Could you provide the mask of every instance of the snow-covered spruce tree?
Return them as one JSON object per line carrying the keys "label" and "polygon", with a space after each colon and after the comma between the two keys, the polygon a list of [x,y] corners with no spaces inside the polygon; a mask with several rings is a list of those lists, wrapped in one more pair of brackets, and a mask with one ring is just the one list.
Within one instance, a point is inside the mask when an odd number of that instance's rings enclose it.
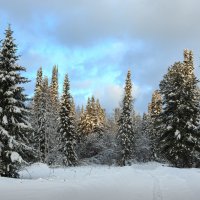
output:
{"label": "snow-covered spruce tree", "polygon": [[132,111],[133,105],[133,100],[131,92],[132,92],[131,74],[130,70],[129,70],[127,75],[125,88],[125,92],[123,100],[122,109],[121,115],[119,121],[119,128],[117,136],[118,145],[119,149],[119,165],[124,166],[126,165],[126,163],[131,157],[134,145],[134,135],[132,117],[131,115]]}
{"label": "snow-covered spruce tree", "polygon": [[88,100],[85,111],[83,108],[80,118],[80,119],[78,123],[78,127],[79,133],[81,136],[86,136],[93,133],[101,133],[104,131],[105,127],[105,123],[106,119],[105,115],[105,111],[101,106],[99,100],[96,101],[93,95],[92,98],[88,98]]}
{"label": "snow-covered spruce tree", "polygon": [[192,52],[185,50],[184,55],[184,63],[177,62],[172,66],[168,69],[168,73],[164,77],[160,84],[160,91],[163,97],[163,110],[160,116],[160,120],[161,124],[158,128],[161,134],[159,147],[161,152],[168,161],[172,164],[177,167],[190,167],[194,166],[195,157],[196,153],[200,150],[199,146],[200,136],[198,132],[199,114],[199,93],[197,87],[198,79],[195,77],[194,70]]}
{"label": "snow-covered spruce tree", "polygon": [[[80,135],[80,144],[78,145],[77,152],[79,156],[79,158],[86,161],[87,162],[104,163],[104,158],[109,157],[106,156],[104,157],[103,153],[107,148],[105,144],[103,144],[103,140],[105,142],[107,136],[104,134],[106,134],[105,129],[106,131],[105,125],[106,127],[105,120],[105,111],[101,107],[99,100],[95,100],[94,96],[92,96],[91,101],[89,97],[85,112],[83,108],[82,109],[81,116],[80,118],[78,131]],[[111,140],[111,136],[110,138],[109,135],[107,139]],[[109,140],[107,143],[108,147],[109,145]],[[107,155],[110,152],[106,152]]]}
{"label": "snow-covered spruce tree", "polygon": [[[34,145],[35,149],[37,149],[38,156],[38,160],[41,162],[46,162],[47,160],[49,148],[48,141],[49,143],[48,136],[48,127],[50,126],[50,122],[48,121],[48,117],[50,109],[51,109],[50,100],[50,96],[48,84],[48,78],[46,77],[45,76],[42,80],[42,75],[41,77],[41,81],[38,85],[38,76],[37,78],[35,91],[34,98],[32,114],[32,122],[31,122],[34,129]],[[41,67],[38,72],[40,71],[41,73]]]}
{"label": "snow-covered spruce tree", "polygon": [[156,117],[161,113],[162,109],[162,99],[160,94],[158,90],[155,90],[152,95],[152,99],[150,105],[149,103],[149,107],[148,110],[149,108],[149,113],[152,118],[155,118]]}
{"label": "snow-covered spruce tree", "polygon": [[49,88],[48,79],[47,77],[44,77],[42,84],[41,97],[39,107],[39,112],[38,117],[39,115],[38,124],[38,137],[39,157],[41,162],[48,163],[49,151],[49,136],[51,129],[50,130],[51,125],[50,116],[52,107],[51,106],[50,92]]}
{"label": "snow-covered spruce tree", "polygon": [[20,85],[29,82],[25,77],[22,77],[20,73],[26,69],[16,64],[19,57],[16,55],[17,47],[14,42],[13,33],[10,26],[5,32],[5,38],[3,41],[0,51],[0,134],[1,156],[2,161],[1,162],[2,168],[1,172],[1,176],[12,177],[19,177],[17,172],[20,167],[22,163],[27,163],[32,161],[34,157],[33,154],[33,149],[29,147],[30,143],[30,137],[32,130],[30,123],[28,122],[28,118],[29,112],[24,104],[28,97],[24,93],[24,88]]}
{"label": "snow-covered spruce tree", "polygon": [[89,116],[87,113],[87,110],[84,110],[84,106],[82,106],[79,120],[78,121],[78,135],[80,140],[84,138],[87,134],[88,135],[89,132],[90,134],[90,129],[88,120]]}
{"label": "snow-covered spruce tree", "polygon": [[[72,115],[74,119],[73,118],[74,122],[75,130],[76,134],[76,138],[77,142],[78,142],[80,138],[79,139],[78,128],[78,121],[79,123],[78,119],[78,115],[79,115],[76,110],[76,107],[75,102],[73,97],[71,95],[71,115]],[[78,112],[80,112],[79,110]]]}
{"label": "snow-covered spruce tree", "polygon": [[34,134],[33,138],[34,144],[34,148],[38,150],[39,153],[39,140],[40,136],[39,135],[40,124],[41,115],[43,114],[40,109],[41,107],[42,88],[43,81],[43,77],[42,67],[40,67],[37,72],[36,82],[35,87],[33,100],[33,104],[31,118],[31,123],[34,130]]}
{"label": "snow-covered spruce tree", "polygon": [[102,115],[100,105],[98,100],[98,105],[97,103],[94,97],[95,96],[92,96],[91,101],[90,114],[89,112],[91,121],[90,124],[91,122],[91,129],[92,133],[101,134],[102,134],[103,130],[103,122],[100,120],[103,120],[103,116]]}
{"label": "snow-covered spruce tree", "polygon": [[77,155],[75,149],[77,142],[77,134],[75,130],[74,117],[75,119],[74,113],[71,111],[73,110],[72,105],[72,98],[70,94],[70,86],[67,74],[65,77],[63,89],[63,94],[61,98],[61,102],[59,114],[60,116],[59,121],[59,131],[61,140],[60,143],[60,150],[63,156],[63,164],[66,166],[73,166],[77,165]]}
{"label": "snow-covered spruce tree", "polygon": [[42,67],[38,69],[37,75],[35,89],[32,114],[32,125],[34,129],[35,134],[34,135],[34,139],[35,147],[38,151],[38,156],[40,161],[50,164],[54,164],[59,156],[58,155],[59,134],[58,133],[58,116],[59,118],[58,109],[59,105],[58,98],[58,77],[57,79],[58,70],[56,66],[52,69],[52,75],[51,84],[49,85],[47,76],[43,79]]}
{"label": "snow-covered spruce tree", "polygon": [[95,132],[101,133],[99,134],[105,133],[105,132],[108,127],[107,128],[107,123],[106,110],[102,108],[99,100],[97,98],[96,103],[97,112],[98,120],[98,124],[96,125],[97,129],[96,129],[97,131]]}
{"label": "snow-covered spruce tree", "polygon": [[157,125],[159,122],[159,114],[161,113],[162,109],[162,100],[160,92],[157,90],[155,90],[152,95],[151,103],[149,103],[148,112],[148,119],[150,123],[149,126],[149,132],[150,144],[151,160],[153,161],[157,160],[158,161],[160,159],[158,147],[159,140],[160,134],[159,136],[159,131],[156,130]]}
{"label": "snow-covered spruce tree", "polygon": [[42,84],[43,78],[42,78],[43,76],[42,67],[40,67],[37,72],[36,82],[34,94],[33,103],[34,112],[36,115],[38,111],[41,98]]}
{"label": "snow-covered spruce tree", "polygon": [[105,109],[104,109],[101,107],[99,99],[96,100],[97,113],[99,120],[100,125],[103,127],[105,126],[106,118],[106,116],[105,111],[106,113]]}
{"label": "snow-covered spruce tree", "polygon": [[56,111],[58,111],[59,105],[58,87],[58,67],[56,66],[54,66],[52,72],[52,77],[50,89],[51,98],[53,109]]}
{"label": "snow-covered spruce tree", "polygon": [[58,148],[59,150],[59,136],[58,129],[59,107],[58,85],[58,67],[56,66],[54,66],[52,72],[51,83],[49,89],[50,100],[48,105],[47,106],[47,120],[49,125],[48,126],[48,142],[49,150],[48,157],[46,160],[47,163],[53,165],[51,164],[56,164],[60,158]]}
{"label": "snow-covered spruce tree", "polygon": [[78,129],[78,120],[77,115],[78,115],[76,111],[76,108],[74,99],[71,95],[71,115],[74,116],[74,120],[75,130],[77,133]]}
{"label": "snow-covered spruce tree", "polygon": [[97,113],[95,109],[94,111],[95,106],[94,108],[95,101],[93,95],[90,99],[89,97],[88,99],[85,112],[85,117],[83,122],[84,126],[84,131],[86,134],[86,136],[92,133],[93,131],[93,130],[95,123],[94,117],[95,117]]}

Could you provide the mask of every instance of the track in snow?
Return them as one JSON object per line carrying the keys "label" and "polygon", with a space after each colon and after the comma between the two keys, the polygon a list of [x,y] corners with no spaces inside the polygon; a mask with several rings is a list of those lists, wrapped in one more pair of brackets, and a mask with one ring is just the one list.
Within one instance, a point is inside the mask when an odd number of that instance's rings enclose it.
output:
{"label": "track in snow", "polygon": [[161,192],[160,181],[159,180],[155,175],[151,174],[151,176],[153,180],[153,200],[163,200],[162,191]]}

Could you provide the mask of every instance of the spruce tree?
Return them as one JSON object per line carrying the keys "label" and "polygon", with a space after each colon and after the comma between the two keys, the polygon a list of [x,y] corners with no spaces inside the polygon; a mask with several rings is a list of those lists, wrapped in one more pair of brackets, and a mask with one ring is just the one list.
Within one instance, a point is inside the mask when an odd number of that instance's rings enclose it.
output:
{"label": "spruce tree", "polygon": [[130,159],[131,159],[134,143],[134,135],[132,117],[131,115],[132,111],[133,105],[133,100],[131,92],[132,92],[131,73],[129,70],[126,79],[125,92],[123,100],[122,110],[119,121],[119,128],[117,137],[118,143],[120,150],[119,155],[120,153],[119,163],[121,166],[125,166],[127,161]]}
{"label": "spruce tree", "polygon": [[148,112],[148,119],[150,124],[149,125],[149,132],[150,144],[151,160],[153,161],[157,160],[157,162],[160,158],[160,153],[158,149],[159,137],[160,137],[159,133],[160,132],[156,130],[156,128],[159,123],[159,116],[162,110],[162,100],[160,92],[157,90],[155,90],[152,95],[152,99],[150,105],[149,103]]}
{"label": "spruce tree", "polygon": [[1,159],[2,159],[1,163],[2,167],[1,174],[2,176],[11,177],[18,177],[18,170],[23,163],[27,163],[33,160],[33,149],[29,147],[32,129],[30,124],[28,121],[29,112],[25,104],[27,97],[24,93],[24,89],[21,85],[28,82],[28,81],[25,77],[21,76],[21,72],[25,71],[25,68],[18,65],[17,62],[19,58],[16,54],[17,46],[14,42],[13,33],[10,26],[5,32],[5,38],[3,41],[0,51],[0,116],[0,131]]}
{"label": "spruce tree", "polygon": [[58,101],[59,97],[58,96],[58,67],[56,66],[54,66],[52,72],[52,77],[50,89],[51,93],[51,97],[52,105],[53,106],[52,109],[55,109],[53,110],[58,111],[59,102]]}
{"label": "spruce tree", "polygon": [[37,72],[37,74],[35,88],[34,96],[33,101],[34,101],[33,103],[34,109],[34,113],[37,114],[39,107],[41,95],[42,88],[43,74],[42,67],[40,67]]}
{"label": "spruce tree", "polygon": [[39,141],[40,135],[39,130],[41,125],[40,118],[41,120],[41,115],[43,115],[43,113],[41,111],[41,102],[42,96],[43,78],[43,74],[42,67],[40,67],[37,72],[36,82],[35,87],[33,101],[32,113],[31,118],[31,123],[34,130],[34,134],[33,138],[35,150],[36,148],[39,154]]}
{"label": "spruce tree", "polygon": [[103,129],[105,127],[106,119],[105,109],[102,108],[98,99],[97,99],[96,103],[97,111],[97,115],[99,119],[99,127],[101,127]]}
{"label": "spruce tree", "polygon": [[195,155],[200,150],[199,146],[200,136],[198,132],[199,114],[199,94],[197,85],[198,81],[194,74],[194,70],[192,52],[186,50],[184,53],[184,63],[177,62],[172,66],[168,69],[168,73],[164,77],[160,84],[160,91],[163,97],[163,111],[160,116],[160,125],[157,129],[161,130],[160,144],[160,148],[161,152],[168,161],[172,164],[177,167],[192,167],[196,159]]}
{"label": "spruce tree", "polygon": [[37,74],[34,97],[33,100],[34,106],[32,112],[33,112],[32,117],[32,125],[34,128],[34,139],[35,147],[38,151],[38,156],[40,161],[51,165],[56,163],[59,157],[58,152],[59,143],[58,124],[58,108],[59,104],[58,99],[58,83],[57,74],[58,70],[56,66],[53,68],[52,75],[51,84],[49,85],[47,76],[43,78],[42,68],[39,69]]}
{"label": "spruce tree", "polygon": [[42,85],[41,96],[39,108],[39,120],[38,133],[39,151],[39,157],[41,162],[47,163],[48,158],[49,154],[49,126],[51,125],[49,119],[49,113],[51,112],[50,101],[50,93],[49,89],[48,78],[46,77],[43,78]]}
{"label": "spruce tree", "polygon": [[81,136],[86,136],[93,133],[103,133],[104,131],[106,118],[105,115],[105,111],[101,106],[99,100],[95,100],[94,96],[92,96],[92,99],[88,98],[88,100],[85,111],[83,108],[80,117],[80,119],[78,123],[78,127],[79,133]]}
{"label": "spruce tree", "polygon": [[57,163],[59,156],[59,150],[58,152],[59,146],[59,137],[58,128],[59,108],[59,104],[58,85],[58,67],[56,66],[54,66],[52,72],[51,83],[49,89],[50,97],[50,101],[48,107],[47,120],[49,124],[48,129],[48,146],[49,150],[47,162],[52,165]]}
{"label": "spruce tree", "polygon": [[77,134],[78,131],[78,126],[77,115],[75,102],[73,97],[71,95],[71,114],[73,117],[75,129],[75,133],[76,131],[77,135],[76,133],[77,137],[77,142],[79,138],[78,137],[78,132]]}
{"label": "spruce tree", "polygon": [[91,134],[93,129],[93,125],[92,114],[93,110],[92,103],[92,98],[90,99],[89,97],[87,103],[86,108],[84,122],[83,121],[84,125],[84,129],[85,129],[84,131],[86,134],[87,135]]}
{"label": "spruce tree", "polygon": [[67,74],[65,77],[63,89],[63,94],[61,98],[61,103],[59,115],[60,115],[59,121],[59,131],[61,140],[60,143],[60,150],[63,156],[63,164],[66,166],[73,166],[77,165],[77,157],[75,149],[77,141],[77,134],[75,131],[74,116],[75,118],[73,111],[72,98],[70,94],[70,86]]}
{"label": "spruce tree", "polygon": [[101,117],[99,112],[97,104],[93,95],[91,99],[90,115],[91,131],[91,133],[95,133],[100,134],[104,131],[102,129],[103,127],[101,125],[101,121],[100,117]]}
{"label": "spruce tree", "polygon": [[152,95],[152,99],[150,104],[149,105],[149,113],[152,118],[155,118],[161,113],[162,109],[162,101],[161,96],[158,90],[155,90]]}

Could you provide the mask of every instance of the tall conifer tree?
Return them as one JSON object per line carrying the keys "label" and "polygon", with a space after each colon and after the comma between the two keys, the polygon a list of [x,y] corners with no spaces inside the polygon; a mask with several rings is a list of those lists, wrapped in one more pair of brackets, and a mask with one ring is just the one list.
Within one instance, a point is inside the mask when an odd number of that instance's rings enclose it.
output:
{"label": "tall conifer tree", "polygon": [[63,94],[61,98],[60,115],[60,123],[59,132],[61,136],[60,147],[60,151],[62,152],[63,158],[63,164],[66,166],[73,166],[77,165],[77,155],[75,149],[77,141],[77,134],[75,131],[75,124],[74,119],[75,117],[73,111],[72,98],[70,94],[70,86],[67,74],[65,77],[63,89]]}
{"label": "tall conifer tree", "polygon": [[134,135],[132,118],[131,116],[133,105],[132,91],[131,74],[130,70],[129,69],[126,80],[124,96],[123,101],[122,110],[119,121],[119,127],[118,134],[117,138],[120,150],[120,157],[119,164],[123,166],[125,166],[127,161],[131,158],[133,152],[134,140]]}
{"label": "tall conifer tree", "polygon": [[151,160],[155,161],[156,160],[158,161],[160,158],[160,153],[158,147],[159,140],[160,134],[159,136],[159,131],[156,130],[157,125],[159,122],[159,116],[162,110],[162,98],[160,92],[157,90],[155,90],[152,95],[152,99],[150,105],[149,103],[148,111],[149,129],[150,129],[149,132],[150,144]]}
{"label": "tall conifer tree", "polygon": [[58,105],[59,107],[58,103],[59,105],[58,101],[59,97],[58,96],[58,67],[55,65],[53,68],[52,73],[52,77],[51,84],[50,89],[51,87],[51,96],[52,106],[53,106],[52,108],[56,111],[58,111]]}
{"label": "tall conifer tree", "polygon": [[18,177],[17,171],[22,163],[27,163],[33,159],[33,149],[29,147],[32,129],[28,120],[29,112],[24,104],[28,97],[24,93],[24,88],[20,85],[29,82],[25,77],[22,77],[20,73],[26,69],[16,64],[19,58],[16,54],[17,48],[16,44],[14,43],[13,32],[9,26],[5,33],[5,38],[2,44],[0,51],[0,144],[2,163],[1,161],[2,169],[1,175],[8,177]]}
{"label": "tall conifer tree", "polygon": [[37,150],[39,154],[39,142],[40,134],[39,132],[41,124],[41,115],[43,115],[43,113],[41,111],[41,103],[42,97],[43,79],[43,74],[42,67],[40,67],[37,72],[35,88],[34,92],[33,103],[31,119],[31,123],[34,130],[34,136],[33,138],[34,146]]}
{"label": "tall conifer tree", "polygon": [[33,101],[34,101],[33,103],[34,109],[34,113],[37,114],[39,107],[41,95],[42,88],[43,74],[42,67],[40,67],[37,72],[37,74],[35,88],[34,96]]}
{"label": "tall conifer tree", "polygon": [[58,157],[59,159],[59,151],[58,153],[59,145],[59,137],[58,128],[59,108],[59,104],[58,85],[58,67],[55,65],[53,68],[52,72],[51,83],[49,87],[49,93],[50,95],[49,100],[50,98],[48,109],[47,118],[48,124],[49,122],[48,129],[48,146],[49,150],[47,162],[52,165],[52,164],[56,164],[57,160]]}
{"label": "tall conifer tree", "polygon": [[178,62],[176,63],[168,69],[168,73],[164,77],[160,84],[160,91],[163,96],[163,111],[160,117],[161,123],[160,127],[157,128],[161,130],[160,146],[160,150],[167,160],[171,162],[174,166],[181,167],[192,167],[196,159],[195,155],[197,155],[196,152],[200,150],[199,146],[200,136],[198,132],[199,114],[199,94],[197,85],[198,81],[194,74],[193,57],[191,51],[185,50],[184,55],[184,63]]}
{"label": "tall conifer tree", "polygon": [[38,141],[39,139],[39,153],[40,161],[46,163],[48,159],[49,149],[49,128],[50,124],[49,117],[49,113],[51,112],[50,101],[50,93],[49,89],[48,78],[46,77],[45,76],[42,82],[41,98],[39,108],[39,113],[40,111],[39,117],[40,115],[39,121],[39,125],[38,129],[39,135]]}

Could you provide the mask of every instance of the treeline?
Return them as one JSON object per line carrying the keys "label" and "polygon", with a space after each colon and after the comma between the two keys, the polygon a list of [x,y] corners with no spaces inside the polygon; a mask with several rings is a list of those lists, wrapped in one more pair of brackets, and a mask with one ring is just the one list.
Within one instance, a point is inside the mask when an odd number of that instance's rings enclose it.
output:
{"label": "treeline", "polygon": [[52,166],[73,166],[89,164],[103,164],[124,166],[136,162],[143,162],[154,161],[168,163],[176,167],[200,167],[200,132],[199,128],[200,112],[200,91],[198,87],[198,80],[194,73],[193,55],[192,51],[184,50],[184,62],[177,62],[169,68],[159,85],[159,89],[154,92],[152,96],[152,100],[148,107],[148,112],[141,116],[135,113],[132,90],[131,71],[129,70],[126,78],[123,98],[120,106],[115,109],[112,116],[107,116],[105,109],[101,106],[100,101],[93,96],[89,98],[85,107],[76,106],[70,91],[70,82],[67,73],[65,76],[62,95],[59,97],[58,88],[58,67],[54,65],[50,82],[43,73],[42,66],[37,72],[35,89],[33,99],[28,99],[24,92],[23,84],[29,81],[20,74],[26,69],[16,64],[19,58],[16,54],[17,48],[13,37],[13,33],[9,25],[5,33],[5,39],[2,41],[0,51],[0,175],[8,177],[18,177],[18,170],[23,166],[36,162],[42,162]]}

